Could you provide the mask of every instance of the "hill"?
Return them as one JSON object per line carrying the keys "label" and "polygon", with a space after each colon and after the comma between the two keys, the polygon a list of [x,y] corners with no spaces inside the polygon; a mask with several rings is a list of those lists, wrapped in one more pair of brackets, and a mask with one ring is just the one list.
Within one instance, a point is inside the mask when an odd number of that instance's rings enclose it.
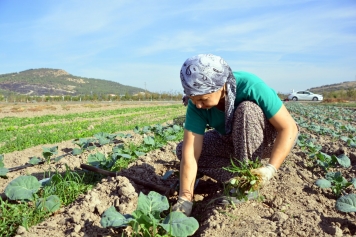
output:
{"label": "hill", "polygon": [[320,86],[321,87],[313,87],[309,89],[308,90],[314,93],[318,93],[320,94],[333,92],[338,91],[356,90],[356,81],[344,81],[346,82],[332,84]]}
{"label": "hill", "polygon": [[65,71],[60,69],[40,68],[42,69],[31,69],[19,72],[3,74],[0,74],[0,93],[10,93],[10,92],[18,94],[38,96],[47,95],[74,95],[87,94],[85,95],[94,94],[123,94],[127,93],[132,94],[145,91],[144,89],[121,84],[119,83],[106,80],[81,77],[72,75]]}

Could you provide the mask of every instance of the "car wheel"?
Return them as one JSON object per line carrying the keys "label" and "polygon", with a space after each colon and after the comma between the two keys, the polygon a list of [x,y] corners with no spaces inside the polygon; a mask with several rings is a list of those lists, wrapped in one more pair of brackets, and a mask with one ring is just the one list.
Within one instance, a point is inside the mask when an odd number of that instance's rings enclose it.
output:
{"label": "car wheel", "polygon": [[318,98],[317,97],[313,97],[312,101],[313,100],[314,101],[318,101]]}
{"label": "car wheel", "polygon": [[292,100],[294,101],[298,101],[298,98],[297,97],[293,97]]}

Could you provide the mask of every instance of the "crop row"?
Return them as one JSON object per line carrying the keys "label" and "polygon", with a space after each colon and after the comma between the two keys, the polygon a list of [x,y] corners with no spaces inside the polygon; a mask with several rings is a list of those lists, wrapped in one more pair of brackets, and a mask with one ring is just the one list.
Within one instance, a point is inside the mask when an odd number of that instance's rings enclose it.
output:
{"label": "crop row", "polygon": [[11,129],[11,127],[20,127],[28,125],[36,125],[49,122],[72,121],[80,119],[82,120],[85,119],[102,118],[112,116],[114,116],[131,113],[144,113],[150,111],[156,111],[170,109],[168,108],[177,109],[183,111],[182,105],[171,105],[167,106],[161,106],[143,107],[127,108],[123,108],[112,110],[107,110],[91,112],[78,113],[74,113],[63,115],[48,115],[32,117],[24,118],[10,117],[0,118],[0,131],[5,130]]}
{"label": "crop row", "polygon": [[[48,178],[39,181],[33,176],[20,176],[9,183],[5,190],[5,195],[11,200],[16,200],[20,202],[16,204],[10,202],[0,200],[0,215],[7,218],[0,220],[0,232],[1,236],[11,236],[16,230],[19,225],[26,227],[31,226],[41,221],[62,206],[74,201],[79,194],[87,191],[92,186],[85,182],[83,177],[72,171],[68,170],[62,175],[57,172],[51,172],[49,165],[47,172]],[[89,152],[88,161],[89,165],[110,170],[120,170],[126,168],[129,163],[150,151],[161,147],[169,141],[177,141],[182,139],[183,133],[182,127],[175,125],[169,125],[163,126],[158,124],[153,126],[145,126],[142,128],[135,127],[134,132],[143,136],[143,141],[141,145],[126,144],[120,143],[112,148],[112,151],[105,154],[96,152],[92,153],[98,147],[109,144],[115,143],[117,137],[128,137],[132,135],[122,133],[110,134],[102,132],[97,134],[91,138],[79,138],[72,141],[81,148],[73,149],[73,155],[77,155],[85,152]],[[186,236],[192,234],[198,227],[198,222],[193,218],[187,218],[183,214],[173,212],[164,218],[160,217],[159,212],[166,210],[169,206],[166,198],[155,192],[151,192],[148,196],[140,194],[137,211],[129,218],[127,215],[122,219],[120,214],[110,208],[103,214],[102,224],[105,228],[110,226],[117,227],[121,225],[132,224],[136,231],[148,234],[152,231],[165,232],[171,233],[172,236]],[[43,158],[39,157],[33,157],[28,163],[34,165],[45,162],[48,164],[59,159],[51,158],[56,155],[58,150],[58,145],[50,148],[44,147],[42,152]],[[4,171],[0,176],[5,177],[8,169],[4,167],[3,161],[4,156],[0,154],[0,170]],[[150,206],[147,206],[144,200],[155,202],[160,206],[157,210]],[[143,217],[145,221],[146,228],[139,223]],[[142,218],[134,218],[139,212]],[[146,225],[151,224],[155,225],[153,229]],[[21,215],[19,215],[21,210],[27,210]],[[165,206],[161,201],[166,201]],[[153,219],[148,223],[146,222],[150,219]],[[31,206],[31,202],[36,204]],[[120,220],[115,220],[118,216]]]}
{"label": "crop row", "polygon": [[[316,186],[323,189],[330,189],[337,199],[335,206],[339,211],[346,212],[356,212],[356,194],[353,193],[356,187],[356,177],[350,177],[348,181],[342,174],[342,171],[349,170],[351,167],[351,160],[344,154],[338,155],[323,153],[323,147],[307,133],[301,133],[298,138],[297,144],[308,157],[306,161],[310,170],[315,174],[315,168],[318,167],[322,168],[322,172],[319,172],[320,178],[314,182]],[[287,106],[295,120],[299,123],[300,127],[307,129],[311,134],[324,135],[328,135],[346,142],[351,147],[356,147],[353,140],[356,140],[356,136],[354,137],[356,130],[350,123],[354,121],[354,117],[355,112],[351,110],[342,109],[327,107],[320,107],[316,109],[307,105],[295,104]],[[319,126],[324,123],[333,124],[333,129]],[[307,109],[311,110],[308,114]],[[336,117],[338,120],[331,119]]]}
{"label": "crop row", "polygon": [[19,127],[14,130],[6,131],[1,131],[2,135],[0,138],[0,153],[6,153],[14,151],[19,151],[31,147],[42,144],[56,143],[72,139],[88,137],[92,136],[97,133],[102,132],[112,133],[118,131],[130,130],[137,126],[144,126],[157,123],[162,123],[170,120],[182,114],[182,109],[170,106],[143,111],[145,112],[139,114],[127,112],[126,114],[122,115],[107,117],[100,117],[95,120],[74,121],[69,123],[39,124],[32,126]]}

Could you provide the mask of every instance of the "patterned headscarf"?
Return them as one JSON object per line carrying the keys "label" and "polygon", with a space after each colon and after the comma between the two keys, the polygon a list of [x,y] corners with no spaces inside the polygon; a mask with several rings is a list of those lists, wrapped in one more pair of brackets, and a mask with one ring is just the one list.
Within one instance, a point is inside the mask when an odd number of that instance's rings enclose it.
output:
{"label": "patterned headscarf", "polygon": [[226,134],[231,134],[234,109],[234,103],[236,95],[236,80],[233,75],[231,69],[224,59],[218,56],[210,54],[200,54],[187,59],[182,66],[180,73],[181,82],[186,96],[192,96],[208,94],[215,92],[223,87],[225,83],[227,92],[225,96],[225,130]]}

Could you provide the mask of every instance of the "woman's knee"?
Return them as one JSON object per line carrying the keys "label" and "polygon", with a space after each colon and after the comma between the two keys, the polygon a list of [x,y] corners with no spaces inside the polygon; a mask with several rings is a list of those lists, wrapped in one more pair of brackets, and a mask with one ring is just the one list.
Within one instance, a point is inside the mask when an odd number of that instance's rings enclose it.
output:
{"label": "woman's knee", "polygon": [[262,109],[255,103],[251,101],[242,101],[237,107],[235,111],[235,114],[243,114],[247,112],[251,113],[252,112],[256,112],[261,113],[261,112],[263,113]]}

